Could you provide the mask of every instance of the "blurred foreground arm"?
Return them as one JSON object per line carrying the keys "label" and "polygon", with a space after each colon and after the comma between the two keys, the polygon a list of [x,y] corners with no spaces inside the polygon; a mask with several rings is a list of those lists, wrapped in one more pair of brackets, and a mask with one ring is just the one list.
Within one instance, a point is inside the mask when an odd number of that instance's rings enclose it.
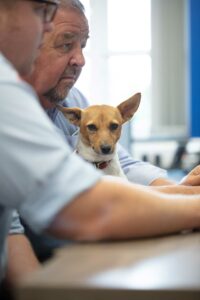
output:
{"label": "blurred foreground arm", "polygon": [[92,240],[115,239],[121,239],[154,236],[176,232],[186,229],[191,229],[195,227],[200,227],[200,195],[191,196],[181,195],[169,195],[155,191],[150,188],[132,184],[115,179],[103,179],[92,188],[81,194],[68,205],[58,213],[54,220],[49,227],[49,232],[63,238],[69,237],[76,240]]}

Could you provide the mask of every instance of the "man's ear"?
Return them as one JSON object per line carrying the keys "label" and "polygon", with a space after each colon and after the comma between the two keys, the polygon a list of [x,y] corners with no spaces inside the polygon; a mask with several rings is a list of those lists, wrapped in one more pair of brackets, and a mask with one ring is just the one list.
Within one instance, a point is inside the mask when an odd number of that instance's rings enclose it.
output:
{"label": "man's ear", "polygon": [[61,105],[56,105],[57,108],[64,114],[65,118],[69,120],[69,122],[70,122],[75,125],[80,127],[80,123],[81,119],[82,109],[76,107],[72,108],[68,108],[60,106]]}
{"label": "man's ear", "polygon": [[137,110],[139,106],[141,98],[141,93],[138,93],[136,94],[120,104],[117,107],[120,112],[124,123],[131,119],[132,118],[134,114]]}

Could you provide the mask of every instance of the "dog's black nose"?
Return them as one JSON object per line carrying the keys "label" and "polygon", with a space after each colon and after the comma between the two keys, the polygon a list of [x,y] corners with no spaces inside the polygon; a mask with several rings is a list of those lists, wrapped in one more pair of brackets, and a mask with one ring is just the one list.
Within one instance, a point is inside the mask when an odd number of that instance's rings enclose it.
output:
{"label": "dog's black nose", "polygon": [[109,154],[111,151],[111,146],[107,145],[103,145],[102,144],[101,149],[102,154]]}

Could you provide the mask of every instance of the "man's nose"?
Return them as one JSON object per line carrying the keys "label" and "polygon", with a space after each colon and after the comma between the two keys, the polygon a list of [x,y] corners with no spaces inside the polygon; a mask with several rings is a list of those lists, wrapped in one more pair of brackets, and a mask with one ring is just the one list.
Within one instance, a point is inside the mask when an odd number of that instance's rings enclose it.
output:
{"label": "man's nose", "polygon": [[70,61],[71,66],[72,65],[83,66],[85,65],[85,58],[83,54],[82,49],[78,49],[80,50],[75,51]]}

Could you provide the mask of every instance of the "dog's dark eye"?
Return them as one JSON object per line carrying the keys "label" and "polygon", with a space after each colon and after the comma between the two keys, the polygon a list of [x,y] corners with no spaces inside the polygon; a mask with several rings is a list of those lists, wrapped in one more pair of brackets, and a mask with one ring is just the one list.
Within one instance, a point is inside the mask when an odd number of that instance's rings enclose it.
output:
{"label": "dog's dark eye", "polygon": [[87,125],[88,130],[91,131],[97,131],[97,129],[96,125],[92,124],[88,124],[90,125]]}
{"label": "dog's dark eye", "polygon": [[115,123],[111,123],[113,124],[110,124],[110,129],[111,131],[115,131],[119,126],[119,125]]}

